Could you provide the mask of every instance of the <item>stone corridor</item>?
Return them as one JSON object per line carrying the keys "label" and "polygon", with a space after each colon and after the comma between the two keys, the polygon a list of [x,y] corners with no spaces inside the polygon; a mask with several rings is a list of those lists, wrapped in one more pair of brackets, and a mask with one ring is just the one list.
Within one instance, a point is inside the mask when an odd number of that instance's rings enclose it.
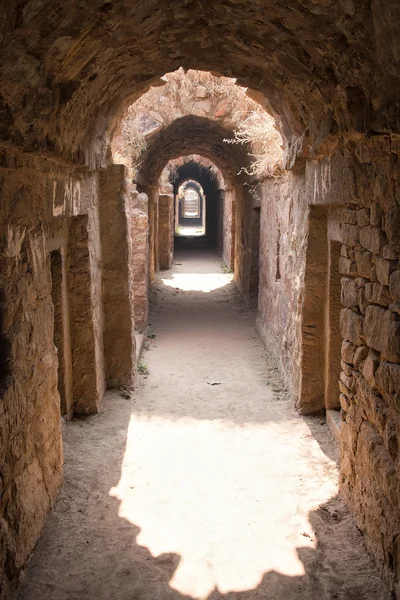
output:
{"label": "stone corridor", "polygon": [[255,311],[245,308],[229,274],[223,271],[218,257],[198,244],[197,249],[177,252],[172,270],[158,273],[152,292],[150,321],[152,336],[140,364],[142,372],[131,395],[108,391],[101,414],[63,423],[66,481],[14,600],[194,600],[294,600],[389,600],[391,596],[366,551],[363,540],[337,493],[337,445],[321,417],[301,417],[294,409],[276,369],[274,358],[268,355],[254,328]]}

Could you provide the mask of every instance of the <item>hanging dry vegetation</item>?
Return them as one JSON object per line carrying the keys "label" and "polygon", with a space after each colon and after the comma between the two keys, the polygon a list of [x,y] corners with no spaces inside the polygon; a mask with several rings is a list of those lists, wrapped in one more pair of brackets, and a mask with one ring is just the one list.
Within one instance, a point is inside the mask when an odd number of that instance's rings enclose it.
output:
{"label": "hanging dry vegetation", "polygon": [[127,164],[133,177],[147,146],[146,140],[177,119],[190,114],[209,118],[217,121],[234,133],[233,139],[227,139],[226,143],[248,144],[251,149],[251,166],[245,171],[260,178],[280,175],[283,171],[282,160],[283,156],[281,136],[275,127],[275,120],[258,104],[249,98],[244,87],[237,86],[234,79],[223,77],[216,77],[207,72],[192,70],[185,72],[182,68],[164,76],[165,85],[152,88],[138,100],[128,108],[118,136],[113,140],[113,161]]}

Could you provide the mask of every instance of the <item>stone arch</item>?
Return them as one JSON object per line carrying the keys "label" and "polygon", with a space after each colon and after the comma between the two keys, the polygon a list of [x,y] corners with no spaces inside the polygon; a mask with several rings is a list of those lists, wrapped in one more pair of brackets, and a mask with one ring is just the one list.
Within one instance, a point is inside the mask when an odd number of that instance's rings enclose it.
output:
{"label": "stone arch", "polygon": [[238,83],[261,93],[273,113],[278,116],[284,136],[297,152],[301,152],[302,138],[306,134],[312,147],[319,146],[330,131],[389,132],[399,129],[398,112],[389,109],[397,97],[399,72],[395,49],[387,40],[396,33],[396,19],[389,4],[383,3],[378,11],[371,12],[368,1],[347,4],[330,2],[317,8],[311,1],[292,7],[274,4],[270,6],[241,2],[209,6],[206,11],[194,3],[187,4],[181,0],[172,6],[163,0],[151,3],[113,4],[100,0],[82,5],[75,0],[66,5],[59,0],[50,6],[17,10],[17,0],[8,3],[2,26],[2,110],[6,118],[3,137],[30,151],[36,149],[63,154],[79,162],[94,166],[104,153],[105,135],[109,127],[113,128],[121,111],[165,73],[180,67],[206,70],[237,78]]}
{"label": "stone arch", "polygon": [[250,164],[250,150],[245,145],[227,144],[224,140],[234,137],[232,132],[222,127],[219,123],[203,117],[189,115],[175,121],[152,137],[141,162],[137,174],[137,183],[140,190],[146,192],[149,197],[150,236],[152,251],[152,263],[157,269],[157,212],[158,182],[165,166],[171,159],[178,158],[184,154],[200,154],[213,162],[220,170],[234,192],[236,206],[234,266],[235,280],[247,303],[251,304],[256,302],[256,294],[251,296],[251,280],[252,262],[255,257],[252,246],[253,240],[251,223],[252,215],[251,191],[255,185],[250,176],[242,169]]}
{"label": "stone arch", "polygon": [[174,169],[174,177],[173,182],[175,195],[179,186],[188,179],[193,178],[201,182],[206,194],[206,199],[210,195],[213,201],[207,211],[206,230],[211,239],[211,245],[218,249],[225,264],[229,269],[234,267],[235,231],[236,188],[225,180],[221,172],[211,161],[196,155],[190,155],[179,160],[172,162]]}
{"label": "stone arch", "polygon": [[[220,124],[205,117],[189,115],[176,120],[156,134],[150,141],[146,149],[137,174],[137,181],[139,185],[154,185],[159,178],[166,164],[171,160],[183,155],[200,154],[213,162],[228,179],[236,180],[242,168],[250,165],[250,150],[247,146],[227,144],[224,140],[233,138],[233,132],[225,128]],[[247,178],[244,172],[241,177],[244,182]]]}

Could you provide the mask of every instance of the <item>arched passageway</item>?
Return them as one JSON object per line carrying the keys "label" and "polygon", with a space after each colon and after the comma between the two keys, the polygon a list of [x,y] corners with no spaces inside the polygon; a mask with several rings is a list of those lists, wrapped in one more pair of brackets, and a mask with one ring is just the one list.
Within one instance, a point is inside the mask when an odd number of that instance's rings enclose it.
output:
{"label": "arched passageway", "polygon": [[[63,457],[59,418],[98,413],[106,387],[131,386],[136,363],[135,320],[145,329],[148,276],[157,270],[154,223],[158,204],[155,191],[168,160],[196,152],[212,160],[243,194],[236,209],[234,267],[236,283],[249,306],[258,285],[258,329],[268,348],[276,354],[293,403],[304,413],[316,413],[332,406],[332,382],[337,378],[340,346],[340,405],[341,489],[379,567],[393,593],[399,595],[399,366],[400,362],[399,283],[399,67],[397,36],[399,17],[396,3],[390,2],[260,2],[220,2],[206,8],[201,2],[118,2],[90,1],[20,2],[12,0],[4,7],[0,28],[0,69],[1,287],[1,337],[7,355],[2,360],[0,415],[1,499],[0,503],[1,595],[10,596],[38,538],[61,485]],[[122,166],[110,164],[110,143],[126,107],[165,73],[183,66],[233,77],[275,116],[284,141],[286,174],[259,182],[244,174],[238,187],[237,170],[245,165],[248,153],[243,147],[223,143],[228,130],[216,121],[186,114],[152,138],[135,187]],[[260,269],[254,269],[254,231],[260,229]]]}

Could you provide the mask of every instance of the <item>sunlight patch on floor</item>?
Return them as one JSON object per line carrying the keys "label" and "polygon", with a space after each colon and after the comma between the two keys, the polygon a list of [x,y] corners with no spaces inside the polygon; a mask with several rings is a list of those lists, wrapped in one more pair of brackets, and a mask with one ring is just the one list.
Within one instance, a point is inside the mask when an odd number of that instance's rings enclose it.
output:
{"label": "sunlight patch on floor", "polygon": [[234,275],[227,273],[174,273],[171,278],[163,278],[162,281],[165,285],[173,288],[177,288],[184,291],[201,291],[207,293],[227,285],[232,281]]}
{"label": "sunlight patch on floor", "polygon": [[337,466],[324,455],[312,435],[291,436],[289,423],[270,423],[241,425],[229,424],[219,420],[171,419],[133,415],[129,427],[127,445],[119,484],[109,493],[120,500],[119,516],[141,528],[136,542],[148,548],[154,557],[167,552],[179,555],[180,561],[170,583],[179,592],[198,598],[205,598],[217,587],[221,593],[254,589],[259,585],[264,573],[271,570],[291,576],[304,574],[304,567],[297,554],[298,547],[316,548],[316,541],[307,513],[337,494],[337,488],[326,475]]}

